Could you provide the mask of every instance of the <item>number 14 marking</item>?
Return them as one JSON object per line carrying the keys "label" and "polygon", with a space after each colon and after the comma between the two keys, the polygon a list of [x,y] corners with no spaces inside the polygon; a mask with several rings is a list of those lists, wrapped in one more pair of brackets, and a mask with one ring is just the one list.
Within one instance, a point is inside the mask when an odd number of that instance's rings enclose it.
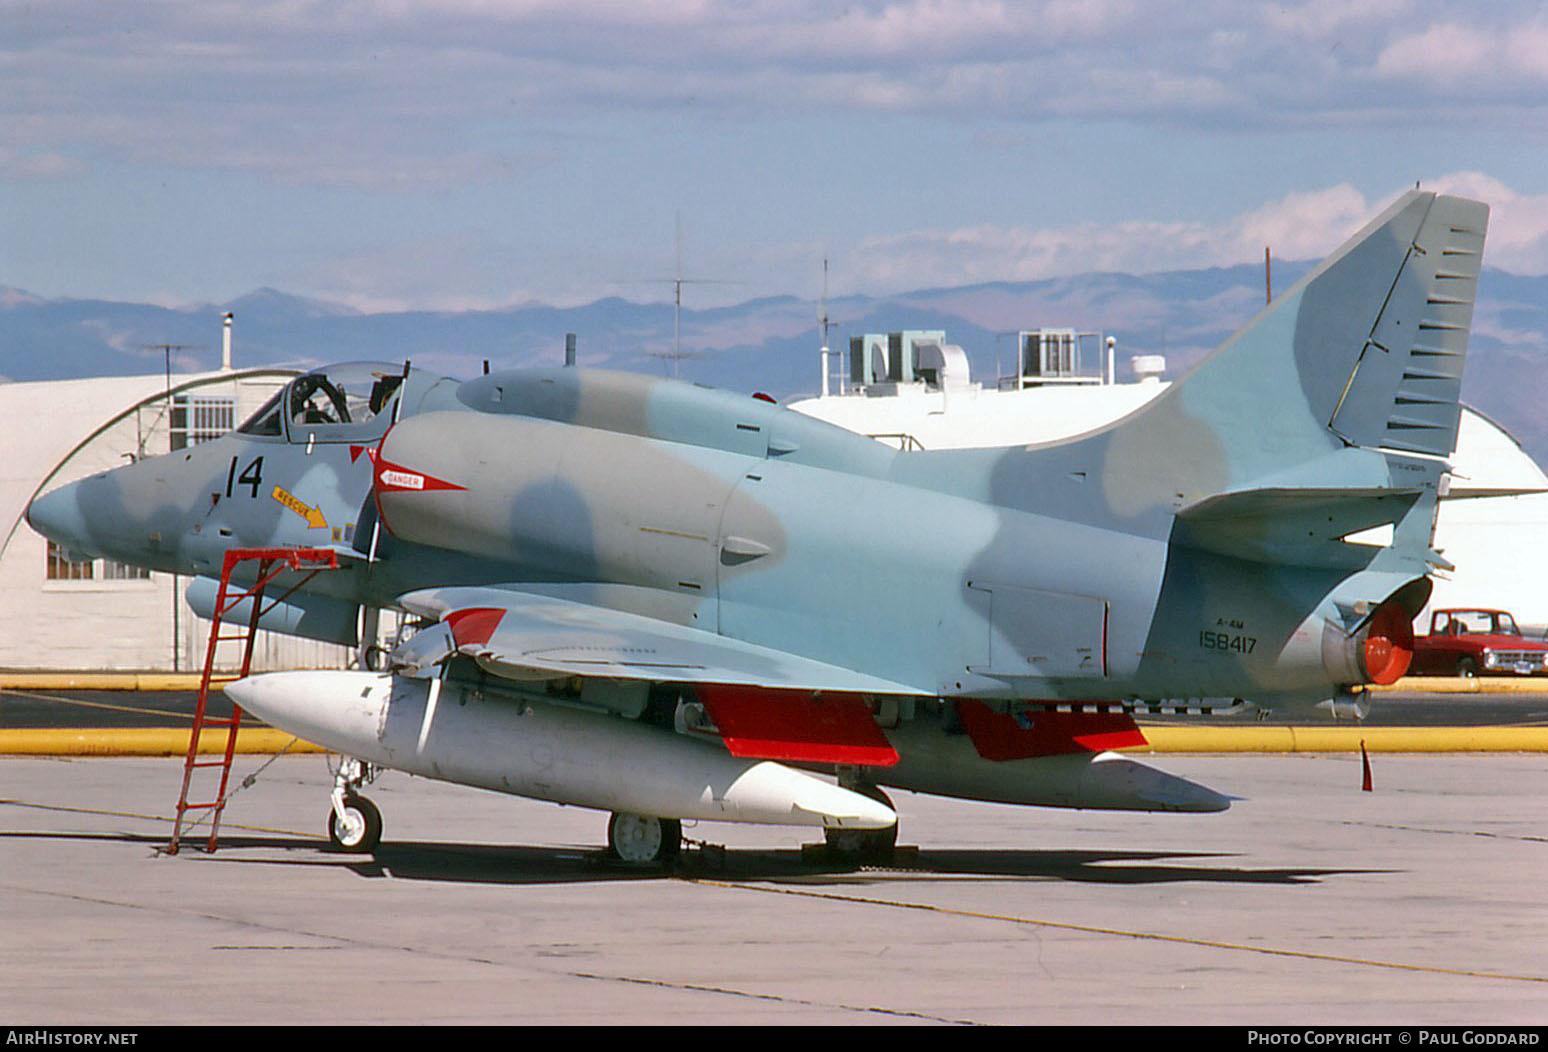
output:
{"label": "number 14 marking", "polygon": [[257,499],[262,479],[263,456],[257,456],[238,476],[237,471],[239,457],[233,456],[229,467],[225,493],[228,498],[233,496],[235,487],[241,485],[250,487],[250,496]]}

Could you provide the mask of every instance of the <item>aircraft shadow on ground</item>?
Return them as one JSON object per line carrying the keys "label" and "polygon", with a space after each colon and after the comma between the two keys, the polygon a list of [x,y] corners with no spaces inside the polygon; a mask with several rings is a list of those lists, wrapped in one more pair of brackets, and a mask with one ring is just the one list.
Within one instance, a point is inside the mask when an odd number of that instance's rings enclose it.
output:
{"label": "aircraft shadow on ground", "polygon": [[[1204,864],[1202,860],[1232,857],[1206,853],[1132,851],[939,849],[911,852],[889,865],[859,864],[838,860],[804,860],[796,850],[687,851],[671,871],[611,862],[601,849],[587,846],[559,847],[462,844],[443,842],[394,842],[382,844],[373,855],[343,862],[362,877],[445,882],[508,884],[606,882],[660,879],[665,875],[711,879],[864,885],[970,878],[1115,884],[1156,884],[1186,882],[1213,884],[1312,884],[1331,876],[1374,870],[1319,868],[1259,868]],[[252,848],[282,846],[267,838],[254,838]],[[338,865],[350,856],[328,854],[321,864]],[[222,850],[242,848],[240,837],[222,843]],[[316,864],[318,860],[296,860],[298,864]],[[304,845],[316,852],[315,842]]]}
{"label": "aircraft shadow on ground", "polygon": [[[1319,883],[1329,877],[1392,871],[1366,868],[1255,868],[1227,864],[1232,855],[1204,852],[1067,849],[907,849],[891,864],[860,864],[830,859],[804,860],[798,850],[688,850],[672,870],[611,862],[600,848],[473,844],[421,841],[383,843],[372,856],[331,852],[319,839],[281,834],[223,834],[215,855],[206,855],[203,837],[185,837],[183,856],[239,866],[346,868],[363,878],[480,884],[600,883],[662,879],[672,877],[870,886],[968,878],[1129,885],[1182,883],[1292,885]],[[0,832],[0,842],[40,839],[139,844],[159,854],[166,852],[167,837],[127,833]]]}

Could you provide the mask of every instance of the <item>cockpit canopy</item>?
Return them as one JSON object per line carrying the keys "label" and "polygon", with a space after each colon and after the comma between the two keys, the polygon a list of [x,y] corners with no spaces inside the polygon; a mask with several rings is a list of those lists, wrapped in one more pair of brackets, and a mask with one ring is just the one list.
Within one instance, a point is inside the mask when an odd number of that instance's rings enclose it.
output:
{"label": "cockpit canopy", "polygon": [[236,430],[250,436],[282,437],[293,443],[373,441],[384,433],[393,416],[392,408],[405,378],[404,366],[378,362],[353,362],[321,368],[296,377]]}

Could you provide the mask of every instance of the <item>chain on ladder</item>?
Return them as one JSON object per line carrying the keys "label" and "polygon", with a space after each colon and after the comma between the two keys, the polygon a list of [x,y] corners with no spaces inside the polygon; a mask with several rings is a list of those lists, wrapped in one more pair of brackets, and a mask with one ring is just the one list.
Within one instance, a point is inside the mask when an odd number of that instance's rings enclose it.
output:
{"label": "chain on ladder", "polygon": [[[263,616],[322,571],[337,568],[337,554],[329,548],[258,548],[226,551],[211,624],[181,788],[168,853],[177,854],[190,812],[208,812],[211,824],[206,850],[213,853],[217,847],[220,818],[228,796],[227,788],[243,711],[233,702],[230,717],[209,716],[207,709],[211,686],[246,677],[250,672],[257,630]],[[242,655],[237,676],[216,677],[214,668],[220,642],[242,642]],[[219,769],[219,789],[209,801],[190,801],[190,790],[196,769]],[[226,729],[226,742],[219,759],[200,759],[203,731]],[[266,589],[281,572],[310,569],[267,606],[263,606]],[[255,582],[246,588],[232,583],[233,570],[240,564],[257,560],[259,564]],[[223,633],[227,618],[244,603],[249,603],[245,624],[239,632]]]}

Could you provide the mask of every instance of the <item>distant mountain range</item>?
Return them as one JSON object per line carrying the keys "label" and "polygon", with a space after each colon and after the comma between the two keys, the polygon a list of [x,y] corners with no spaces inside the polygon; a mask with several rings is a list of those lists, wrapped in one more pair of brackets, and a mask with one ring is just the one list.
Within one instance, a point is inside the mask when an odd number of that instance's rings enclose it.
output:
{"label": "distant mountain range", "polygon": [[[562,361],[565,333],[577,333],[580,364],[669,375],[735,390],[761,390],[783,400],[815,392],[819,385],[817,303],[789,296],[758,299],[727,307],[681,311],[680,357],[674,362],[673,305],[608,298],[574,308],[527,306],[477,311],[369,313],[264,288],[229,303],[177,308],[94,300],[44,299],[21,290],[0,287],[0,379],[19,381],[162,372],[169,356],[174,372],[210,369],[219,365],[222,311],[235,313],[235,365],[302,365],[361,359],[404,361],[465,377],[480,372],[485,359],[495,368]],[[977,379],[992,383],[998,364],[1013,369],[1015,331],[1043,326],[1099,330],[1118,339],[1119,378],[1128,378],[1128,361],[1135,354],[1164,354],[1172,377],[1178,376],[1262,308],[1264,296],[1262,268],[1245,266],[1141,275],[1098,273],[1042,281],[928,289],[884,297],[848,296],[828,302],[831,347],[845,351],[850,335],[905,329],[941,329],[967,352]],[[1548,459],[1548,277],[1524,277],[1486,268],[1481,283],[1463,399],[1512,432],[1541,465]],[[1274,271],[1275,288],[1287,288],[1310,268],[1308,263],[1279,263]]]}

